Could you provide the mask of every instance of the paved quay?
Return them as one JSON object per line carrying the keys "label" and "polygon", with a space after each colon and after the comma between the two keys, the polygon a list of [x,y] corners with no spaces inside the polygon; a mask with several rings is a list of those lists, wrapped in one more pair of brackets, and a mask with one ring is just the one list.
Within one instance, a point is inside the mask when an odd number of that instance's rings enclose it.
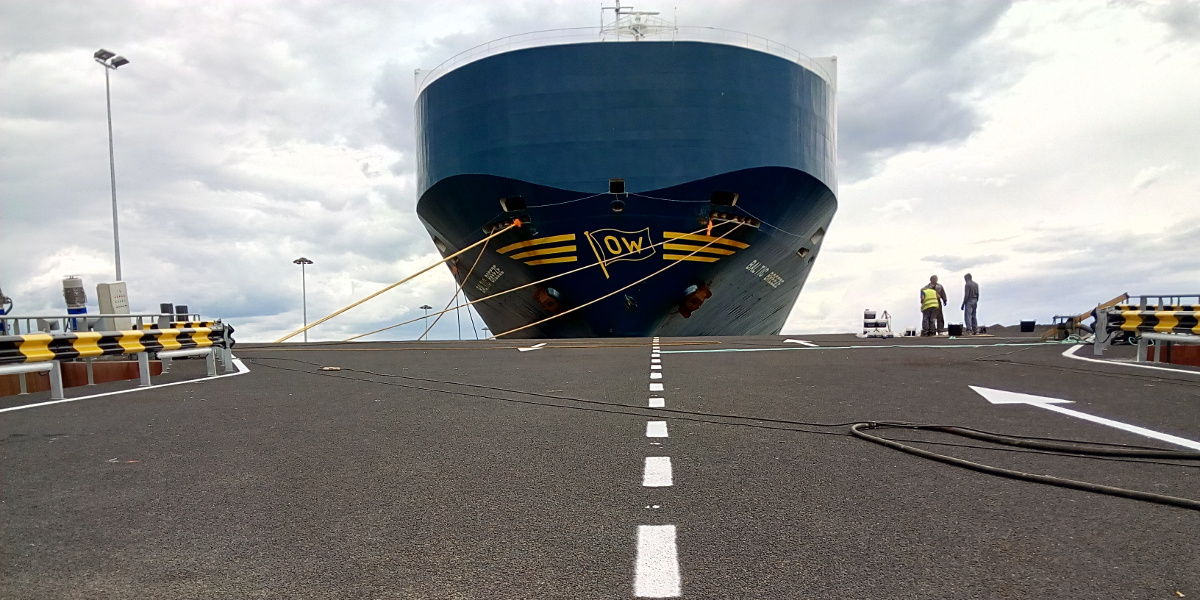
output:
{"label": "paved quay", "polygon": [[[0,590],[2,598],[636,598],[1200,598],[1200,510],[987,474],[901,452],[851,435],[850,423],[895,422],[960,426],[1010,435],[1200,452],[1200,369],[1157,370],[1064,357],[1073,346],[1019,338],[861,340],[847,335],[761,337],[240,345],[235,350],[246,373],[203,381],[203,361],[178,361],[165,386],[128,392],[129,382],[66,390],[76,401],[20,408],[46,401],[45,393],[0,399]],[[932,452],[996,467],[1200,501],[1200,460],[1176,457],[1069,456],[1033,447],[1014,447],[934,431],[891,428],[867,432]]]}

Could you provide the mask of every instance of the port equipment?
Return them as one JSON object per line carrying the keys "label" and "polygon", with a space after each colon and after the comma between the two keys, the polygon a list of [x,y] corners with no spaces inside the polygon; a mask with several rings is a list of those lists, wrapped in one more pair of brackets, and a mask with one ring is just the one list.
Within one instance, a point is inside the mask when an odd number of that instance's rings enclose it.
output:
{"label": "port equipment", "polygon": [[1117,306],[1121,306],[1121,302],[1126,302],[1129,297],[1128,293],[1123,293],[1103,303],[1099,304],[1093,309],[1078,315],[1054,315],[1053,320],[1054,326],[1042,335],[1042,341],[1046,341],[1052,338],[1063,340],[1068,336],[1072,335],[1079,337],[1082,322],[1097,315],[1101,311]]}
{"label": "port equipment", "polygon": [[150,387],[149,358],[152,353],[167,360],[189,356],[207,356],[209,376],[216,375],[216,359],[220,358],[226,373],[234,371],[231,349],[233,345],[232,328],[218,321],[213,327],[87,332],[63,332],[0,336],[0,374],[18,374],[22,376],[21,389],[25,394],[24,374],[49,371],[51,379],[51,400],[64,399],[60,361],[80,359],[87,361],[89,383],[93,380],[90,358],[108,355],[136,355],[139,366],[139,387]]}
{"label": "port equipment", "polygon": [[863,319],[863,333],[858,337],[871,338],[890,338],[895,337],[890,325],[891,317],[888,311],[884,311],[880,314],[873,310],[869,309],[865,309]]}
{"label": "port equipment", "polygon": [[[1200,294],[1186,295],[1139,295],[1137,304],[1121,305],[1115,304],[1108,309],[1096,311],[1096,333],[1093,345],[1093,355],[1102,356],[1112,334],[1120,332],[1131,332],[1137,336],[1137,362],[1146,362],[1148,342],[1165,345],[1200,343]],[[1156,361],[1161,357],[1161,353],[1156,353]]]}

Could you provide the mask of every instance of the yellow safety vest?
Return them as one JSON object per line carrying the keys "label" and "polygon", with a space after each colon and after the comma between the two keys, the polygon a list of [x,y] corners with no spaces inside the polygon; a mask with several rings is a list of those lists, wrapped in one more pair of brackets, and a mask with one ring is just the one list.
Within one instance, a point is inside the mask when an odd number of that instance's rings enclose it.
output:
{"label": "yellow safety vest", "polygon": [[925,310],[939,307],[940,302],[936,290],[931,288],[924,288],[922,291],[922,300],[921,309]]}

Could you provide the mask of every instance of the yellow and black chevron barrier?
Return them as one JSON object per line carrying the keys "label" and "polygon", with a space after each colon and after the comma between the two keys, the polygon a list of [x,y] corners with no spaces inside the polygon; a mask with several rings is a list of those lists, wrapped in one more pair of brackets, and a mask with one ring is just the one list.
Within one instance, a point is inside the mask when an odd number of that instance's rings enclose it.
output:
{"label": "yellow and black chevron barrier", "polygon": [[[1145,310],[1158,312],[1165,311],[1174,311],[1195,312],[1200,311],[1200,305],[1165,305],[1161,306],[1155,305],[1148,305]],[[1142,309],[1139,305],[1129,304],[1119,304],[1112,307],[1116,310],[1121,311],[1141,311]]]}
{"label": "yellow and black chevron barrier", "polygon": [[42,333],[8,336],[0,336],[0,364],[74,359],[110,355],[135,354],[148,351],[153,352],[191,348],[218,347],[225,348],[227,343],[232,344],[223,327],[208,327],[92,332]]}
{"label": "yellow and black chevron barrier", "polygon": [[1194,310],[1190,311],[1155,311],[1123,310],[1121,311],[1110,311],[1107,315],[1107,326],[1110,331],[1116,331],[1174,333],[1187,333],[1200,335],[1200,312]]}

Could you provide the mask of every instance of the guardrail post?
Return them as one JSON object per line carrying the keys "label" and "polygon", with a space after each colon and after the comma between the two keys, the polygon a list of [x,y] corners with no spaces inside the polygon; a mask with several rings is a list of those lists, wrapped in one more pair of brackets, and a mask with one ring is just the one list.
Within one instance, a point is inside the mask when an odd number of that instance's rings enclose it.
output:
{"label": "guardrail post", "polygon": [[148,353],[143,351],[137,354],[138,365],[139,369],[139,387],[150,387],[151,385],[149,362],[149,357]]}
{"label": "guardrail post", "polygon": [[50,391],[50,400],[60,400],[64,399],[64,393],[61,366],[60,361],[52,361],[52,366],[49,373]]}
{"label": "guardrail post", "polygon": [[93,364],[94,358],[89,357],[84,359],[85,366],[88,386],[93,386],[95,385]]}
{"label": "guardrail post", "polygon": [[169,373],[172,363],[172,358],[159,356],[158,358],[161,362],[163,370],[162,371],[164,374]]}
{"label": "guardrail post", "polygon": [[1094,340],[1093,345],[1093,356],[1099,357],[1103,356],[1106,345],[1109,338],[1109,333],[1107,330],[1107,311],[1102,309],[1096,311],[1096,320],[1093,335]]}
{"label": "guardrail post", "polygon": [[220,351],[222,356],[223,368],[226,373],[232,373],[236,371],[236,367],[233,363],[232,351],[230,345],[229,332],[227,327],[222,326],[222,334],[223,343]]}
{"label": "guardrail post", "polygon": [[207,369],[208,376],[212,377],[217,375],[216,356],[217,352],[209,352],[205,357]]}
{"label": "guardrail post", "polygon": [[1137,351],[1136,362],[1141,363],[1147,361],[1147,349],[1148,343],[1145,337],[1139,336],[1137,346]]}
{"label": "guardrail post", "polygon": [[19,395],[28,395],[28,387],[25,373],[18,374],[19,384]]}

